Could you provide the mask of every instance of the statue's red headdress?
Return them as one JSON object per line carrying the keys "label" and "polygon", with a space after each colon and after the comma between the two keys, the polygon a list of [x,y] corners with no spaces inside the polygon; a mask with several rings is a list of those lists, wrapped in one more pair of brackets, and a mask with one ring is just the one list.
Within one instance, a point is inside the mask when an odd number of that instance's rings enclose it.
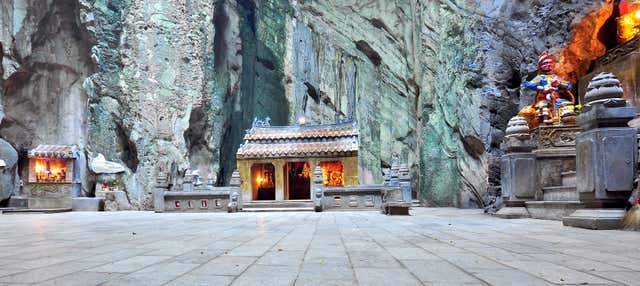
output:
{"label": "statue's red headdress", "polygon": [[555,60],[553,56],[546,51],[541,54],[541,55],[538,62],[538,66],[539,70],[544,72],[548,72],[552,71],[555,67]]}

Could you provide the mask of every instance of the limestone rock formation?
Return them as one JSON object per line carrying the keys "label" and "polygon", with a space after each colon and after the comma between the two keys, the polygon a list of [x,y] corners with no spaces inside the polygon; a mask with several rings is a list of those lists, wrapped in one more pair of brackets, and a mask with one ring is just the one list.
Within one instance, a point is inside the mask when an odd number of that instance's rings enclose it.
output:
{"label": "limestone rock formation", "polygon": [[0,139],[0,160],[2,161],[2,165],[0,165],[0,202],[6,200],[12,196],[19,185],[19,180],[17,175],[18,163],[18,154],[16,151],[7,141]]}
{"label": "limestone rock formation", "polygon": [[[409,165],[414,190],[419,190],[421,201],[431,206],[483,207],[500,183],[495,161],[507,122],[531,96],[520,91],[520,83],[535,71],[535,60],[542,49],[557,52],[577,79],[607,44],[600,30],[612,13],[613,1],[558,1],[467,1],[463,0],[405,1],[374,0],[370,1],[208,0],[180,1],[69,0],[65,1],[9,0],[0,2],[0,102],[0,135],[22,152],[38,144],[75,144],[92,153],[104,153],[105,160],[120,163],[129,171],[123,183],[134,208],[150,209],[154,183],[158,174],[167,174],[170,187],[179,186],[186,169],[198,170],[203,177],[217,176],[219,185],[229,184],[235,165],[235,152],[253,118],[271,117],[273,125],[294,124],[302,116],[310,123],[329,123],[345,120],[356,120],[360,133],[360,173],[362,183],[383,183],[383,171],[395,158]],[[90,183],[82,185],[91,194]]]}
{"label": "limestone rock formation", "polygon": [[106,160],[103,154],[99,154],[94,158],[89,161],[89,166],[92,172],[98,174],[113,174],[125,172],[126,168],[120,164],[115,162],[111,162]]}

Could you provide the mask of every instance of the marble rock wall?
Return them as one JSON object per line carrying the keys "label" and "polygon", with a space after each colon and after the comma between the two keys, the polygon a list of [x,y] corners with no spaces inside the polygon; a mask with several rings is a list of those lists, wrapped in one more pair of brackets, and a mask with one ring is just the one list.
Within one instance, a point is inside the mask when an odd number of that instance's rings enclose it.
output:
{"label": "marble rock wall", "polygon": [[[131,203],[139,209],[152,209],[152,193],[157,175],[168,174],[170,184],[177,187],[186,168],[198,169],[203,177],[217,175],[219,185],[227,184],[236,165],[234,153],[254,118],[270,117],[273,125],[295,124],[301,116],[311,123],[332,123],[338,120],[356,120],[360,133],[359,171],[361,183],[382,183],[383,170],[395,160],[408,163],[413,176],[412,183],[426,206],[484,207],[496,194],[499,177],[496,160],[507,121],[532,96],[519,89],[522,80],[534,74],[538,54],[546,48],[561,53],[575,38],[573,28],[594,11],[606,11],[579,29],[590,41],[578,41],[577,47],[594,44],[613,1],[531,1],[311,0],[7,0],[0,3],[1,113],[0,136],[22,154],[39,143],[78,144],[86,149],[88,158],[103,153],[107,160],[121,163],[129,169],[124,183]],[[84,185],[86,195],[94,192],[89,175]]]}

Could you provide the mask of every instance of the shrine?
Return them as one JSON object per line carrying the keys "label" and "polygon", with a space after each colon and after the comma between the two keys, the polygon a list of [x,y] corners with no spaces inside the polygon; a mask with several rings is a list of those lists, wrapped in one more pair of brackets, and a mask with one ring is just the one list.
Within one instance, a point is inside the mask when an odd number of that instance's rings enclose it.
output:
{"label": "shrine", "polygon": [[538,61],[539,73],[533,80],[523,82],[523,87],[536,92],[534,104],[526,106],[509,122],[502,150],[506,153],[501,157],[502,195],[506,206],[497,213],[498,217],[509,218],[531,217],[541,219],[562,220],[564,225],[594,229],[620,229],[628,198],[634,188],[638,159],[637,126],[634,119],[640,109],[638,102],[637,52],[640,48],[638,30],[629,26],[629,21],[640,21],[640,5],[622,6],[618,20],[620,45],[597,60],[592,73],[586,75],[578,81],[578,98],[571,93],[571,83],[563,80],[553,73],[556,59],[545,51]]}
{"label": "shrine", "polygon": [[318,166],[322,168],[323,183],[324,187],[341,187],[358,185],[358,132],[353,122],[321,125],[272,126],[266,122],[256,121],[244,137],[245,142],[237,151],[238,168],[242,181],[242,199],[246,202],[252,201],[269,200],[281,201],[286,200],[310,200],[313,181],[313,170]]}
{"label": "shrine", "polygon": [[26,188],[26,193],[29,209],[71,209],[72,205],[72,197],[77,196],[80,191],[80,184],[78,179],[79,171],[76,161],[78,149],[74,146],[62,145],[46,145],[42,144],[29,151],[28,155],[29,159],[29,164]]}

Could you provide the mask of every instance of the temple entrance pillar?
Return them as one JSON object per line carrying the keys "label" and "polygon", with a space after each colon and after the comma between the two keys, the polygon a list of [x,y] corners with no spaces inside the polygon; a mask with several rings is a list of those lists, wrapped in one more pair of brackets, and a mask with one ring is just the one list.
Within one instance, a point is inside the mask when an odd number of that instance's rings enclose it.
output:
{"label": "temple entrance pillar", "polygon": [[284,170],[285,162],[286,161],[280,160],[274,162],[275,172],[275,200],[280,201],[284,200],[285,196],[285,178],[283,170]]}

